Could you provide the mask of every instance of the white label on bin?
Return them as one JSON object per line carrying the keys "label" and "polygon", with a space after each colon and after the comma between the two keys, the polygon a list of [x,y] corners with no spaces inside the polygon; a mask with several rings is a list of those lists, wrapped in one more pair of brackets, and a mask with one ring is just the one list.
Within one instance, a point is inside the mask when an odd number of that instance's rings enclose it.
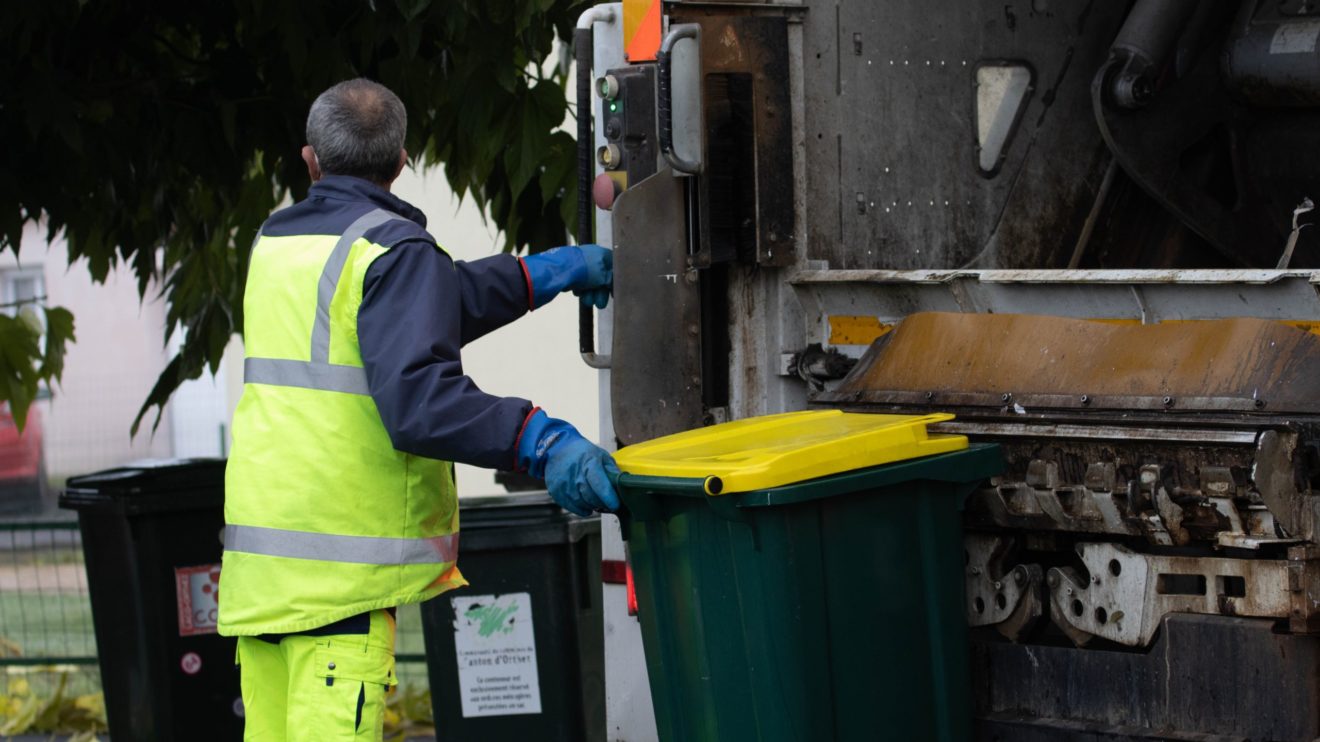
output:
{"label": "white label on bin", "polygon": [[455,613],[454,636],[463,717],[476,717],[542,713],[530,596],[529,592],[502,595],[458,596],[450,598]]}
{"label": "white label on bin", "polygon": [[182,671],[189,675],[196,675],[202,669],[202,661],[199,654],[195,652],[188,652],[181,657],[180,664]]}
{"label": "white label on bin", "polygon": [[190,636],[217,633],[219,579],[220,571],[220,564],[212,564],[187,567],[175,567],[179,636]]}

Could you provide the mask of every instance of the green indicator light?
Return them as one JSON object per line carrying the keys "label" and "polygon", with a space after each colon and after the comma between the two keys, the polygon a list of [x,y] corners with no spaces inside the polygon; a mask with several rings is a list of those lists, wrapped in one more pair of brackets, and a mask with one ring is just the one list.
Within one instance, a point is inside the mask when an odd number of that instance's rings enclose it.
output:
{"label": "green indicator light", "polygon": [[610,112],[616,112],[618,111],[618,107],[617,103],[613,102],[609,103],[609,108]]}

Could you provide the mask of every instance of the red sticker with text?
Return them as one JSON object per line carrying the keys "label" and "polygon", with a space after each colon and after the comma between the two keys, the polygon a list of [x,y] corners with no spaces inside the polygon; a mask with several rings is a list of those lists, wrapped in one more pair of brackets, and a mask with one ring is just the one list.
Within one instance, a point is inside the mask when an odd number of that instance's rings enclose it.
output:
{"label": "red sticker with text", "polygon": [[179,631],[180,636],[188,636],[217,633],[219,580],[220,572],[220,564],[175,567]]}

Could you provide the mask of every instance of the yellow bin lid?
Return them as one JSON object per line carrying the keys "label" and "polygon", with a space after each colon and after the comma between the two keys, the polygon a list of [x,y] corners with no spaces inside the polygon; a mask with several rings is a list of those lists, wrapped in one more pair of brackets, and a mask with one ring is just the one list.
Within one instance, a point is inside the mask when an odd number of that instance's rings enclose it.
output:
{"label": "yellow bin lid", "polygon": [[926,425],[953,419],[953,414],[908,415],[848,413],[834,409],[793,412],[745,419],[670,435],[620,449],[614,458],[624,474],[677,478],[696,478],[706,480],[708,494],[755,491],[799,482],[837,473],[967,448],[969,443],[964,435],[927,434]]}

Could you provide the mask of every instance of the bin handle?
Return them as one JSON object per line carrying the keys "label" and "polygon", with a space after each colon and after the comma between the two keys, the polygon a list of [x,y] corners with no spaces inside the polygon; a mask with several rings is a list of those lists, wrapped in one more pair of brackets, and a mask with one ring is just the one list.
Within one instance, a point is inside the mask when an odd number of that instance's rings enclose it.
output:
{"label": "bin handle", "polygon": [[625,488],[690,495],[707,494],[706,485],[707,478],[688,478],[666,477],[621,473],[617,475],[610,475],[611,483],[618,488]]}
{"label": "bin handle", "polygon": [[[720,494],[723,490],[723,479],[714,475],[692,478],[660,477],[622,473],[610,478],[616,489],[629,489],[652,492],[665,492],[682,495],[702,497],[715,514],[725,520],[743,524],[751,528],[753,524],[747,515],[737,506],[736,498]],[[643,521],[657,519],[661,514],[646,506],[636,501],[628,508],[632,515]],[[753,527],[753,538],[758,549],[759,540]]]}

